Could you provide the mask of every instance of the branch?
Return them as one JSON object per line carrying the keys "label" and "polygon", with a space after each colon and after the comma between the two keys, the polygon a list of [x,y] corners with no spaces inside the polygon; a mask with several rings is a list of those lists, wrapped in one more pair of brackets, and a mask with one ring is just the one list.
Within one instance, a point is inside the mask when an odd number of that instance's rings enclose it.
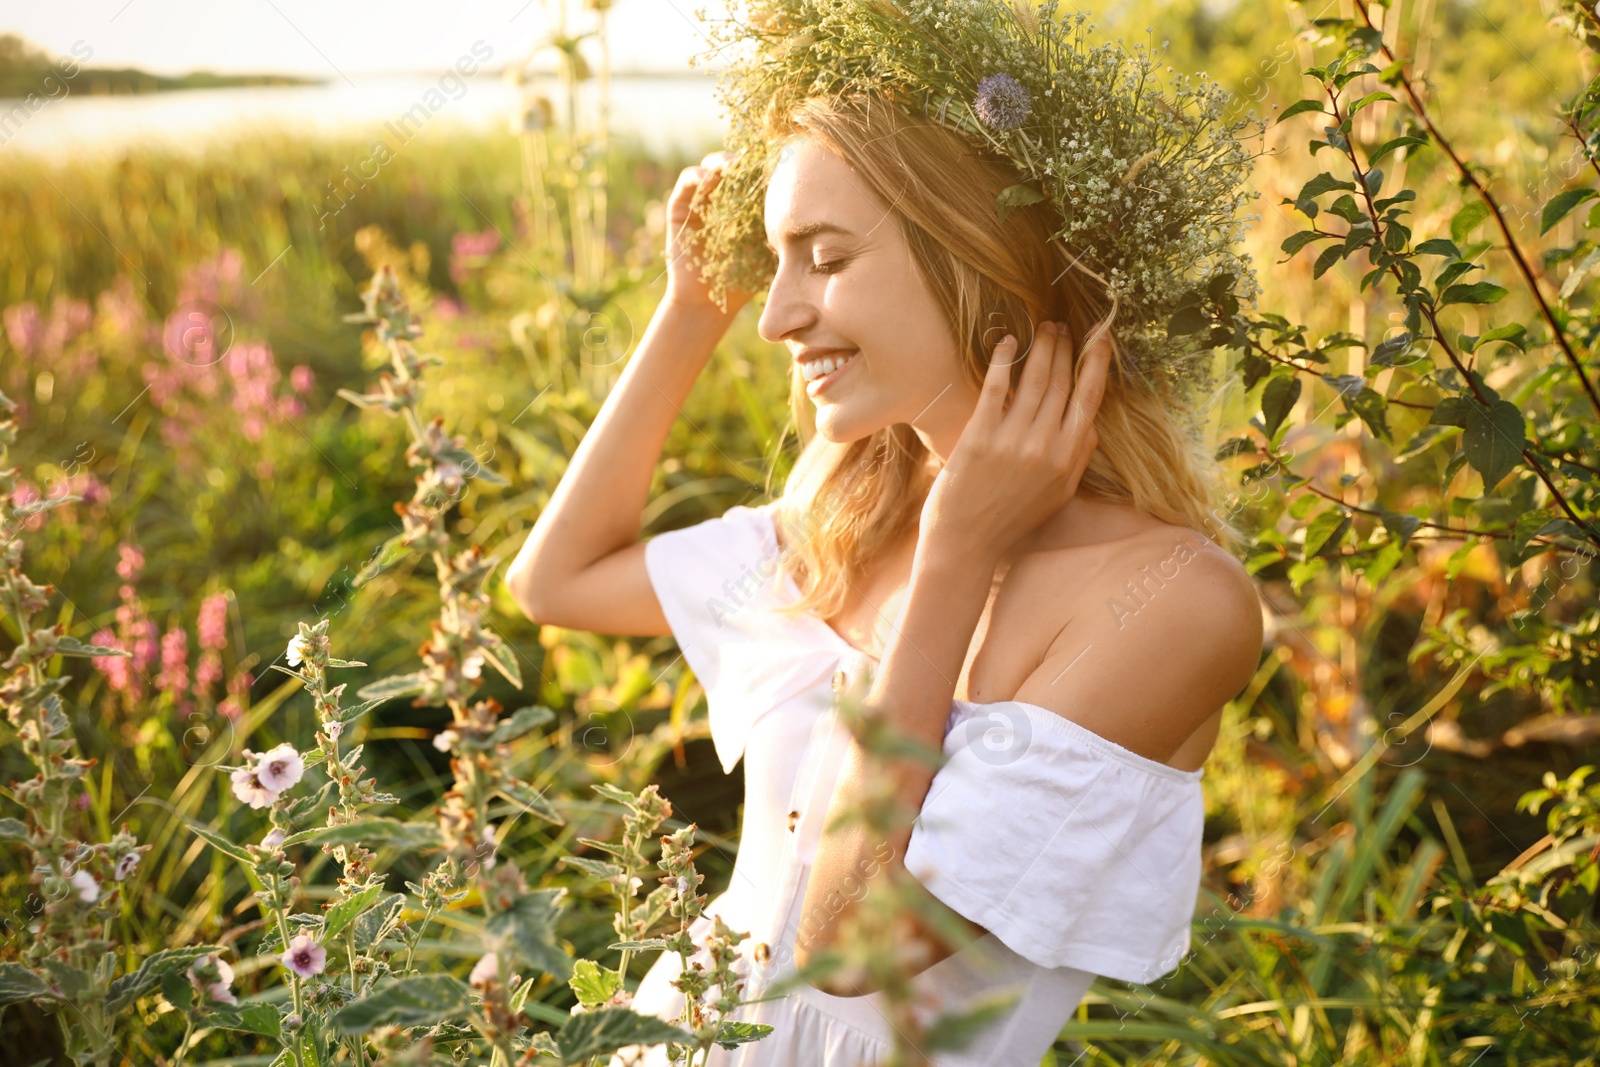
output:
{"label": "branch", "polygon": [[[1596,414],[1600,416],[1600,393],[1585,371],[1581,360],[1574,351],[1543,295],[1536,276],[1512,233],[1500,207],[1492,195],[1466,165],[1435,125],[1406,74],[1402,63],[1387,44],[1380,43],[1380,49],[1396,68],[1395,80],[1406,94],[1414,112],[1455,168],[1462,182],[1471,187],[1488,208],[1518,269],[1539,307],[1540,311],[1585,391]],[[1357,4],[1356,8],[1369,29],[1377,29],[1365,4]]]}

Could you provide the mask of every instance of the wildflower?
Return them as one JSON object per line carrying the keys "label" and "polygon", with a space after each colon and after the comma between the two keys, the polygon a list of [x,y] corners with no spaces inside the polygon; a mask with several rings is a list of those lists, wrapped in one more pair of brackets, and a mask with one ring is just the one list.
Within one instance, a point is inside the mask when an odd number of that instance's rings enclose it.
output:
{"label": "wildflower", "polygon": [[157,679],[158,688],[168,691],[176,698],[181,697],[188,687],[188,652],[186,631],[180,627],[173,627],[160,638],[161,672]]}
{"label": "wildflower", "polygon": [[310,392],[314,385],[315,379],[314,373],[308,365],[300,364],[292,368],[290,374],[290,381],[292,389],[298,393],[305,394]]}
{"label": "wildflower", "polygon": [[469,976],[469,985],[475,988],[485,988],[494,983],[498,976],[498,961],[496,953],[490,952],[484,955],[473,968]]}
{"label": "wildflower", "polygon": [[82,901],[87,904],[93,904],[98,900],[100,895],[99,884],[92,874],[85,870],[79,869],[72,874],[71,881]]}
{"label": "wildflower", "polygon": [[999,131],[1011,130],[1021,126],[1031,110],[1030,96],[1027,89],[1008,74],[1000,73],[984,78],[979,84],[974,109],[978,117],[986,126]]}
{"label": "wildflower", "polygon": [[292,939],[286,951],[280,955],[281,962],[292,972],[302,978],[309,978],[321,973],[325,969],[326,957],[326,950],[312,939],[310,935],[301,932]]}
{"label": "wildflower", "polygon": [[208,597],[203,601],[199,610],[197,629],[200,646],[204,649],[219,650],[227,646],[227,635],[226,630],[228,599],[227,593],[217,593]]}
{"label": "wildflower", "polygon": [[276,827],[263,838],[261,845],[264,849],[274,850],[281,846],[286,836],[284,830]]}
{"label": "wildflower", "polygon": [[275,794],[280,793],[300,780],[304,772],[304,761],[291,744],[283,743],[261,756],[257,765],[256,775],[260,785]]}
{"label": "wildflower", "polygon": [[234,974],[230,965],[213,952],[197,958],[186,973],[196,990],[211,1001],[235,1007],[238,1002],[230,987]]}
{"label": "wildflower", "polygon": [[137,865],[140,859],[140,854],[136,852],[129,852],[118,858],[114,871],[114,876],[117,881],[124,881]]}
{"label": "wildflower", "polygon": [[432,742],[434,747],[441,752],[447,751],[459,740],[459,736],[453,729],[445,729],[436,734]]}
{"label": "wildflower", "polygon": [[331,720],[323,726],[330,740],[337,741],[342,732],[343,724],[340,720]]}
{"label": "wildflower", "polygon": [[466,678],[475,680],[481,677],[484,661],[484,654],[478,650],[474,650],[467,655],[462,664],[462,673]]}
{"label": "wildflower", "polygon": [[235,796],[255,809],[265,808],[276,800],[278,793],[266,788],[259,779],[255,768],[246,766],[235,770],[231,773],[232,789]]}
{"label": "wildflower", "polygon": [[287,662],[292,667],[297,666],[308,660],[310,650],[308,642],[303,634],[296,634],[289,642],[286,654]]}

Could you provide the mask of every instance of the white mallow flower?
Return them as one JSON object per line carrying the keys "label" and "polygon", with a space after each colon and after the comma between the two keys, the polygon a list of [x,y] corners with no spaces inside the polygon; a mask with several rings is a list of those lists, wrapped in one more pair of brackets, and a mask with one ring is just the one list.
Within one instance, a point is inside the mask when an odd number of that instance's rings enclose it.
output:
{"label": "white mallow flower", "polygon": [[304,635],[298,634],[290,640],[287,649],[286,656],[288,664],[292,667],[299,665],[307,659],[310,650],[309,645]]}
{"label": "white mallow flower", "polygon": [[99,884],[92,874],[86,870],[80,869],[72,873],[71,882],[83,903],[94,904],[99,898],[100,893]]}
{"label": "white mallow flower", "polygon": [[485,988],[498,978],[498,961],[496,953],[490,952],[484,955],[473,968],[469,976],[469,986],[476,988]]}
{"label": "white mallow flower", "polygon": [[438,750],[442,752],[448,751],[455,742],[459,739],[457,734],[454,730],[446,729],[436,734],[432,742],[434,747]]}
{"label": "white mallow flower", "polygon": [[[215,954],[208,954],[197,959],[188,970],[188,976],[197,989],[212,1001],[231,1006],[237,1006],[238,1001],[230,987],[234,977],[234,972],[228,963]],[[203,976],[199,973],[208,961],[215,964],[219,980],[202,988]]]}
{"label": "white mallow flower", "polygon": [[462,664],[462,673],[466,678],[475,680],[481,678],[484,661],[484,654],[478,650],[474,650],[467,655]]}
{"label": "white mallow flower", "polygon": [[261,755],[256,768],[256,775],[262,787],[276,793],[280,793],[300,780],[304,772],[304,763],[298,752],[288,743],[283,743]]}
{"label": "white mallow flower", "polygon": [[232,790],[236,798],[248,804],[255,810],[270,806],[277,798],[277,792],[266,788],[259,779],[255,768],[247,766],[234,770],[231,774]]}
{"label": "white mallow flower", "polygon": [[263,839],[260,846],[269,850],[275,850],[282,844],[286,836],[284,831],[280,828],[273,828]]}
{"label": "white mallow flower", "polygon": [[117,881],[124,881],[134,869],[140,860],[140,854],[136,852],[128,852],[119,858],[115,867],[114,876]]}
{"label": "white mallow flower", "polygon": [[325,724],[324,728],[330,740],[337,741],[342,733],[343,723],[337,720],[331,720]]}

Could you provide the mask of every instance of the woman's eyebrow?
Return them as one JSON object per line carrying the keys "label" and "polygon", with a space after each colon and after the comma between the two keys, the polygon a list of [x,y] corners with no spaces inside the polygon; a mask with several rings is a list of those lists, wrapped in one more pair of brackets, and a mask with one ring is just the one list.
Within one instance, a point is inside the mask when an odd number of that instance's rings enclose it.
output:
{"label": "woman's eyebrow", "polygon": [[[785,243],[794,243],[820,233],[834,233],[846,236],[852,236],[850,231],[833,223],[818,221],[797,225],[786,234],[784,238]],[[777,250],[769,241],[766,247],[773,252]]]}

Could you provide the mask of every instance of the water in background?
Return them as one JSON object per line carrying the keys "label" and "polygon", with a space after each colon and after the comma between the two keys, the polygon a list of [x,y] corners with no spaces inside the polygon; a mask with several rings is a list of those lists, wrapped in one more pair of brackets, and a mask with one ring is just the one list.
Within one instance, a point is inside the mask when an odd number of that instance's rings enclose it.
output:
{"label": "water in background", "polygon": [[[23,157],[54,159],[103,154],[116,157],[126,149],[156,143],[201,152],[237,139],[246,140],[265,127],[277,127],[299,135],[388,133],[391,146],[413,133],[452,123],[493,133],[509,132],[519,107],[519,90],[488,72],[451,84],[454,92],[444,92],[437,78],[410,76],[363,76],[355,87],[339,79],[317,86],[198,89],[121,96],[72,94],[49,100],[31,115],[20,99],[0,99],[0,160]],[[653,153],[706,151],[720,143],[723,129],[713,94],[714,77],[697,73],[682,77],[613,77],[611,130],[619,138],[636,137]],[[566,114],[558,80],[549,77],[540,84],[554,104],[558,122]],[[397,133],[402,117],[412,115],[410,127]]]}

